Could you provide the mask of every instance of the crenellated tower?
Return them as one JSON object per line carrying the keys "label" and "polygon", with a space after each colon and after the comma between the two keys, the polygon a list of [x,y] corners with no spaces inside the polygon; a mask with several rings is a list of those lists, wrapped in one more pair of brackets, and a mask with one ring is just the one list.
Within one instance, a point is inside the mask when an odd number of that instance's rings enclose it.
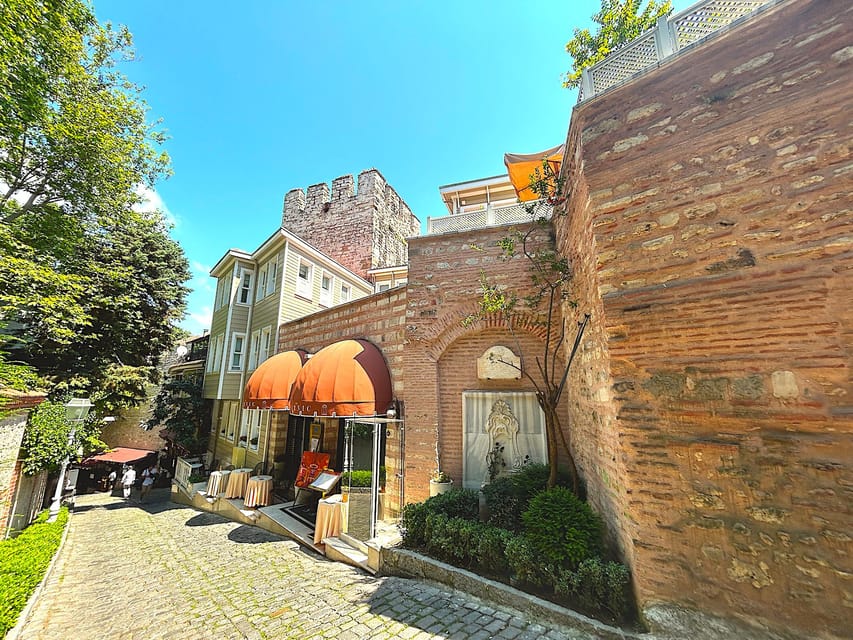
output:
{"label": "crenellated tower", "polygon": [[281,227],[294,233],[356,273],[366,278],[368,269],[402,265],[408,262],[406,238],[420,234],[420,223],[409,207],[376,169],[368,169],[358,175],[357,190],[352,174],[333,179],[330,190],[327,182],[308,186],[307,193],[301,189],[291,190],[285,195]]}

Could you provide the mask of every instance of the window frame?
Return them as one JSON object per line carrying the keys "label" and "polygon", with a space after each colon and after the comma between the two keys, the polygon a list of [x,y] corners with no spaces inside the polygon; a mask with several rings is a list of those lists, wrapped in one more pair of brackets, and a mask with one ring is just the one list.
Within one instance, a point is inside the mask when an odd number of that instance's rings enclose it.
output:
{"label": "window frame", "polygon": [[[245,333],[236,332],[232,334],[231,347],[229,351],[228,368],[228,372],[238,372],[242,371],[245,360],[244,357],[246,354],[246,337]],[[239,339],[241,342],[241,349],[237,352],[237,343]],[[234,357],[239,355],[239,361],[235,367]]]}
{"label": "window frame", "polygon": [[[314,264],[307,260],[300,257],[297,267],[296,276],[295,289],[296,295],[305,298],[309,300],[313,300]],[[303,266],[307,267],[307,277],[303,279],[301,272]]]}
{"label": "window frame", "polygon": [[270,357],[270,348],[272,329],[272,325],[265,327],[260,331],[260,336],[259,355],[257,364],[258,366]]}
{"label": "window frame", "polygon": [[[335,278],[333,274],[326,270],[321,270],[320,287],[319,304],[326,306],[332,306],[334,301],[334,288]],[[324,289],[323,284],[323,280],[327,277],[329,286]]]}
{"label": "window frame", "polygon": [[346,302],[350,301],[351,297],[351,285],[346,282],[342,282],[340,292],[340,302]]}
{"label": "window frame", "polygon": [[[252,304],[253,300],[253,291],[254,279],[253,281],[254,271],[246,268],[241,268],[239,274],[239,281],[240,283],[235,304],[248,306]],[[245,293],[246,300],[242,299]]]}
{"label": "window frame", "polygon": [[255,370],[262,360],[259,360],[261,330],[257,330],[252,332],[250,340],[250,351],[247,371]]}

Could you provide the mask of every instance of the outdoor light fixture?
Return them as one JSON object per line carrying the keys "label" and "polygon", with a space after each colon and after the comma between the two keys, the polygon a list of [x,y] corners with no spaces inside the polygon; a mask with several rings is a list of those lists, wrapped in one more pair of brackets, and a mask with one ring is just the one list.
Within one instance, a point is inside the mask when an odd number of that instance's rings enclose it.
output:
{"label": "outdoor light fixture", "polygon": [[[91,401],[87,398],[72,398],[65,405],[65,417],[71,426],[68,439],[69,448],[73,444],[75,439],[77,426],[84,421],[92,405]],[[70,462],[70,455],[66,455],[60,467],[60,472],[53,498],[49,510],[49,516],[47,522],[55,522],[59,513],[64,487],[65,477],[67,468]]]}
{"label": "outdoor light fixture", "polygon": [[389,420],[393,420],[396,416],[397,414],[396,409],[393,403],[388,407],[388,408],[386,412],[386,416]]}

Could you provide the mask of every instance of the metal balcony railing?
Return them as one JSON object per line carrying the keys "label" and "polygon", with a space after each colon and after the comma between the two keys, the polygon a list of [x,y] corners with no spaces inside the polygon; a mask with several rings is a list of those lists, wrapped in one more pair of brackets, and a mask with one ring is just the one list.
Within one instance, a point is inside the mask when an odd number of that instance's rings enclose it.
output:
{"label": "metal balcony railing", "polygon": [[427,217],[427,235],[470,230],[530,221],[541,217],[550,218],[552,207],[543,203],[534,203],[534,209],[532,213],[528,211],[528,205],[517,204],[501,207],[494,207],[488,206],[479,210],[435,218]]}
{"label": "metal balcony railing", "polygon": [[640,72],[655,66],[665,58],[769,4],[777,2],[781,0],[703,0],[677,14],[660,18],[655,28],[645,33],[611,53],[608,57],[583,71],[578,97],[579,103],[610,88],[621,84]]}

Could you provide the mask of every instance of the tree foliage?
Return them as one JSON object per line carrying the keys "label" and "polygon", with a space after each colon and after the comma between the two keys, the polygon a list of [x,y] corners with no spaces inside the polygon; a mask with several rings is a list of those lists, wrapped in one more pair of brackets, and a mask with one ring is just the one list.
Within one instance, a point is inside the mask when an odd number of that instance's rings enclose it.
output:
{"label": "tree foliage", "polygon": [[153,377],[158,357],[173,345],[187,294],[188,264],[180,247],[168,236],[168,229],[161,212],[140,213],[141,190],[168,174],[168,157],[158,149],[165,136],[146,119],[147,107],[138,88],[118,71],[117,64],[132,58],[131,35],[125,28],[98,24],[88,4],[80,0],[8,0],[0,5],[0,164],[0,323],[10,357],[34,367],[60,393],[89,394],[106,412],[138,403],[144,396],[144,381]]}
{"label": "tree foliage", "polygon": [[161,387],[153,402],[152,417],[144,424],[147,429],[161,427],[173,432],[175,442],[190,451],[197,451],[205,445],[203,429],[206,420],[206,408],[202,388],[203,378],[198,376],[181,379],[169,379]]}
{"label": "tree foliage", "polygon": [[30,414],[24,434],[22,445],[25,455],[21,466],[25,474],[32,475],[44,470],[55,471],[68,456],[73,459],[77,457],[78,448],[82,447],[84,455],[108,448],[98,437],[99,430],[97,420],[93,415],[88,421],[73,425],[67,420],[64,406],[61,402],[45,401],[37,406]]}
{"label": "tree foliage", "polygon": [[566,50],[573,59],[571,70],[564,75],[563,86],[567,88],[577,87],[580,83],[583,69],[590,67],[602,60],[621,45],[631,41],[655,26],[658,18],[670,14],[672,10],[671,0],[660,2],[649,0],[647,5],[641,10],[642,0],[601,0],[601,10],[591,17],[599,27],[594,35],[587,29],[574,29],[573,37],[566,45]]}

